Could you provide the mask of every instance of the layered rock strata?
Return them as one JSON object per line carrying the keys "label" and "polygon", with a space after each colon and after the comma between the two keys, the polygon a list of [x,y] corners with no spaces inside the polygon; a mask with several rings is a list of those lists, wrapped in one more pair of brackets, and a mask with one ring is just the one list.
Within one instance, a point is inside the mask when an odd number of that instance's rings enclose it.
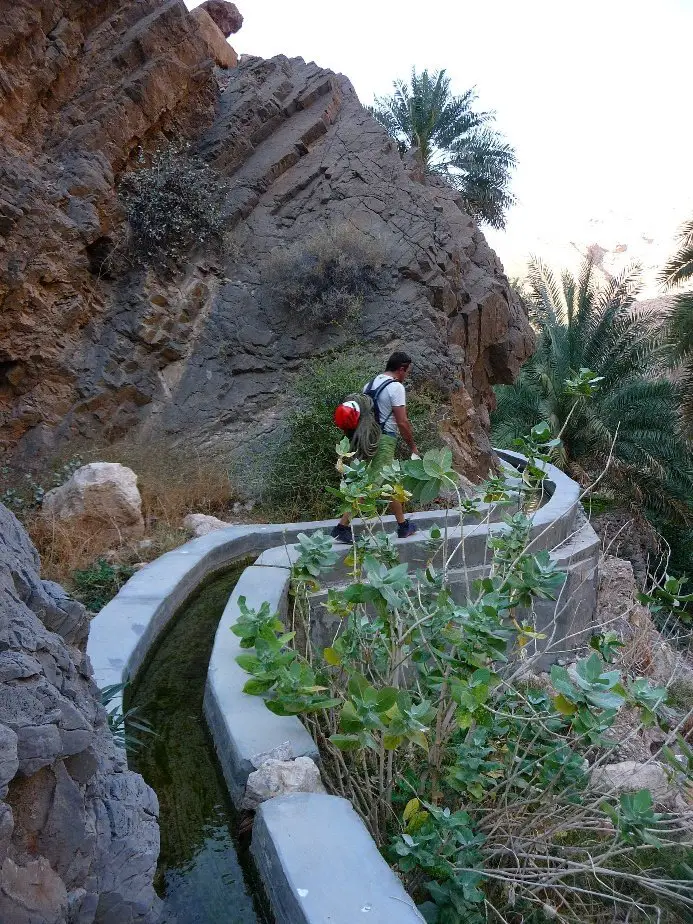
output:
{"label": "layered rock strata", "polygon": [[84,650],[89,622],[83,606],[69,599],[58,585],[40,579],[38,556],[27,535],[12,513],[0,504],[0,920],[5,924],[144,924],[157,920],[159,903],[152,886],[159,846],[157,797],[138,774],[128,770],[123,752],[115,747]]}
{"label": "layered rock strata", "polygon": [[[411,177],[393,142],[360,104],[348,79],[297,58],[243,59],[237,69],[214,70],[221,33],[239,21],[216,2],[193,16],[179,0],[107,0],[97,5],[70,0],[21,1],[13,7],[0,54],[7,77],[0,91],[1,164],[0,246],[0,441],[25,458],[56,450],[69,440],[114,438],[139,433],[204,449],[246,453],[281,426],[296,376],[335,351],[356,350],[380,363],[389,350],[400,346],[413,352],[418,377],[440,388],[450,399],[444,431],[466,475],[484,475],[492,458],[487,434],[493,384],[511,381],[533,345],[531,329],[494,253],[451,188]],[[194,253],[176,275],[119,263],[114,271],[105,260],[121,240],[125,220],[114,190],[139,148],[150,151],[173,139],[185,138],[229,180],[224,205],[228,233],[222,253]],[[356,316],[339,325],[317,326],[309,315],[284,307],[266,269],[273,253],[336,227],[349,229],[384,252],[385,271]]]}
{"label": "layered rock strata", "polygon": [[214,28],[219,42],[225,39],[207,14],[204,29],[179,0],[39,0],[19,0],[1,5],[0,48],[0,415],[0,445],[11,448],[20,443],[27,458],[60,442],[61,436],[79,431],[92,436],[121,413],[129,419],[149,400],[138,386],[137,356],[117,376],[118,357],[102,369],[100,344],[108,354],[108,341],[122,325],[127,304],[115,304],[109,287],[104,285],[101,269],[113,235],[124,223],[115,192],[115,179],[139,144],[164,145],[170,137],[191,137],[213,119],[218,88],[213,75],[214,54],[204,34]]}

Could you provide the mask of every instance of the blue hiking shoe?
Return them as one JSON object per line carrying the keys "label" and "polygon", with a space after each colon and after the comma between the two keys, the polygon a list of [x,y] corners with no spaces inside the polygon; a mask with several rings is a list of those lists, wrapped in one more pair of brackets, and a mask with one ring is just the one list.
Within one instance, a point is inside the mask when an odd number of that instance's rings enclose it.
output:
{"label": "blue hiking shoe", "polygon": [[398,525],[397,532],[397,538],[402,539],[407,538],[413,535],[418,531],[416,527],[410,520],[406,520]]}
{"label": "blue hiking shoe", "polygon": [[340,523],[339,523],[331,530],[331,536],[338,542],[346,544],[352,544],[352,535],[351,528]]}

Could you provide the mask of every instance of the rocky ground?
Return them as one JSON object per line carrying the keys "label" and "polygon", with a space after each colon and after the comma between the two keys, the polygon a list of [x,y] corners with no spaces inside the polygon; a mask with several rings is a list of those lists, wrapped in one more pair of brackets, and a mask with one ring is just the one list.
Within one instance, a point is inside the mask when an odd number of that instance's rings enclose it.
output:
{"label": "rocky ground", "polygon": [[[623,678],[648,678],[653,685],[668,688],[667,705],[662,709],[669,730],[644,723],[639,708],[623,708],[607,737],[615,745],[607,760],[603,755],[593,773],[593,783],[607,790],[628,791],[649,788],[661,808],[683,813],[693,827],[693,793],[673,777],[661,754],[663,746],[675,747],[676,735],[681,734],[689,743],[693,741],[693,660],[690,649],[676,647],[656,628],[651,612],[637,601],[638,588],[631,561],[604,554],[600,562],[597,607],[594,619],[594,634],[614,631],[622,644],[614,659],[614,668],[619,669]],[[531,682],[553,691],[549,674],[532,675]]]}
{"label": "rocky ground", "polygon": [[128,771],[123,752],[115,748],[85,654],[88,619],[83,606],[69,599],[58,585],[40,579],[38,556],[21,524],[0,504],[0,920],[5,924],[132,924],[157,920],[158,901],[152,886],[159,846],[157,797],[138,774]]}

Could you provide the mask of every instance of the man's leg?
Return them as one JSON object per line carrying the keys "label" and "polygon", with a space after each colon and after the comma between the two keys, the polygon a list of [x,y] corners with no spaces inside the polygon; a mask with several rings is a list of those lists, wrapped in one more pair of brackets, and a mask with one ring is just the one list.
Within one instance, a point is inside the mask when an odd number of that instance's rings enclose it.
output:
{"label": "man's leg", "polygon": [[402,524],[405,522],[404,509],[402,503],[398,501],[391,501],[390,506],[390,510],[394,515],[398,524]]}
{"label": "man's leg", "polygon": [[[394,515],[398,524],[402,524],[405,522],[404,509],[402,503],[398,501],[391,501],[389,508]],[[345,528],[349,528],[351,519],[350,514],[344,513],[338,522],[338,526]]]}
{"label": "man's leg", "polygon": [[344,514],[336,525],[331,531],[332,538],[342,543],[351,544],[353,538],[350,525],[350,517],[348,514]]}
{"label": "man's leg", "polygon": [[[396,437],[384,433],[380,441],[375,455],[369,465],[369,471],[375,484],[379,480],[382,469],[393,462],[397,443]],[[410,522],[405,519],[403,505],[397,501],[391,501],[389,508],[394,515],[398,525],[398,538],[404,538],[412,534],[417,530]],[[344,514],[337,525],[332,531],[332,536],[342,542],[351,542],[350,515]]]}

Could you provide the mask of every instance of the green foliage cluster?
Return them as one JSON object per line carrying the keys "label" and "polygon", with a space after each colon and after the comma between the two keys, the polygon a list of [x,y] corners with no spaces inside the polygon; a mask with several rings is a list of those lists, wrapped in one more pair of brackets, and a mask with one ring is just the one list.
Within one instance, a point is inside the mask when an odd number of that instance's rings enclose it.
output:
{"label": "green foliage cluster", "polygon": [[[498,406],[491,418],[495,446],[506,447],[540,421],[546,421],[554,437],[561,437],[563,446],[556,462],[584,483],[595,480],[605,470],[599,490],[607,490],[622,503],[646,513],[655,524],[672,523],[683,527],[693,519],[693,458],[681,431],[678,386],[664,374],[663,333],[659,318],[636,302],[640,276],[636,269],[600,285],[591,261],[585,262],[576,278],[566,271],[559,277],[539,261],[530,264],[525,297],[538,336],[537,351],[524,365],[515,385],[498,387]],[[592,369],[597,387],[591,401],[580,394],[582,369]]]}
{"label": "green foliage cluster", "polygon": [[134,574],[135,570],[131,565],[120,563],[110,563],[102,558],[100,558],[87,568],[75,570],[72,574],[73,595],[84,604],[90,612],[97,613],[113,598],[128,579]]}
{"label": "green foliage cluster", "polygon": [[[287,438],[267,459],[263,475],[262,502],[272,510],[273,517],[288,520],[317,519],[334,514],[336,502],[330,491],[335,485],[334,443],[340,432],[333,424],[334,410],[347,394],[361,391],[363,386],[379,372],[378,365],[367,358],[344,354],[318,364],[296,384],[295,407],[287,419]],[[432,392],[414,386],[408,394],[408,414],[420,449],[424,451],[439,443],[437,425],[441,410],[441,398]]]}
{"label": "green foliage cluster", "polygon": [[437,175],[460,191],[467,210],[476,220],[485,222],[496,228],[504,228],[506,211],[515,201],[510,191],[510,173],[516,162],[514,150],[494,127],[495,113],[473,108],[478,98],[473,88],[458,96],[452,93],[450,79],[444,70],[418,73],[413,68],[409,82],[397,79],[394,83],[394,93],[390,96],[378,97],[369,111],[398,143],[401,153],[411,151],[425,173]]}
{"label": "green foliage cluster", "polygon": [[673,296],[673,306],[669,323],[669,344],[671,351],[671,357],[680,379],[683,396],[682,406],[689,437],[693,436],[693,218],[682,225],[678,237],[678,248],[662,270],[661,281]]}
{"label": "green foliage cluster", "polygon": [[200,157],[190,154],[186,147],[172,146],[164,150],[159,149],[150,157],[140,148],[138,154],[138,168],[124,174],[117,190],[124,205],[131,232],[131,247],[136,258],[142,263],[175,261],[185,256],[192,248],[212,243],[219,238],[224,229],[224,204],[229,185],[223,176]]}
{"label": "green foliage cluster", "polygon": [[267,264],[267,280],[277,292],[282,305],[296,317],[306,319],[319,327],[355,319],[364,300],[380,286],[385,278],[384,264],[386,260],[385,250],[379,241],[348,225],[329,227],[285,249],[276,249]]}
{"label": "green foliage cluster", "polygon": [[[288,627],[268,605],[252,611],[241,601],[241,616],[234,628],[245,651],[237,660],[250,675],[244,691],[263,697],[267,708],[280,715],[300,715],[320,746],[323,772],[330,790],[350,799],[380,847],[396,867],[429,924],[479,924],[483,921],[644,921],[691,914],[693,871],[684,862],[672,868],[671,857],[691,857],[691,832],[678,816],[656,811],[649,791],[616,794],[594,789],[591,769],[613,758],[615,743],[608,735],[622,709],[639,711],[643,725],[657,723],[668,732],[663,756],[675,781],[691,777],[693,752],[663,710],[667,692],[640,677],[625,677],[611,663],[620,644],[614,632],[593,638],[592,653],[569,668],[553,666],[550,689],[536,689],[514,681],[524,676],[537,642],[552,643],[533,623],[533,601],[557,599],[564,580],[547,553],[531,550],[531,520],[526,511],[534,494],[543,490],[547,460],[562,448],[543,421],[523,441],[532,450],[520,479],[493,479],[472,499],[462,497],[450,450],[428,450],[420,460],[394,462],[375,486],[364,463],[352,455],[346,438],[337,447],[342,508],[366,520],[365,535],[356,540],[345,562],[351,570],[346,586],[329,589],[324,607],[341,625],[331,645],[319,651],[311,640],[312,595],[337,558],[331,541],[321,533],[299,536],[299,556],[293,570],[294,604]],[[456,496],[459,528],[474,513],[480,522],[490,514],[483,497],[509,508],[504,531],[494,531],[489,541],[489,576],[473,582],[467,602],[457,603],[450,588],[450,567],[464,557],[460,531],[432,529],[427,566],[415,573],[398,560],[396,546],[383,534],[380,518],[392,498],[423,498],[444,490]],[[584,369],[574,387],[586,399],[596,391],[595,376]]]}

